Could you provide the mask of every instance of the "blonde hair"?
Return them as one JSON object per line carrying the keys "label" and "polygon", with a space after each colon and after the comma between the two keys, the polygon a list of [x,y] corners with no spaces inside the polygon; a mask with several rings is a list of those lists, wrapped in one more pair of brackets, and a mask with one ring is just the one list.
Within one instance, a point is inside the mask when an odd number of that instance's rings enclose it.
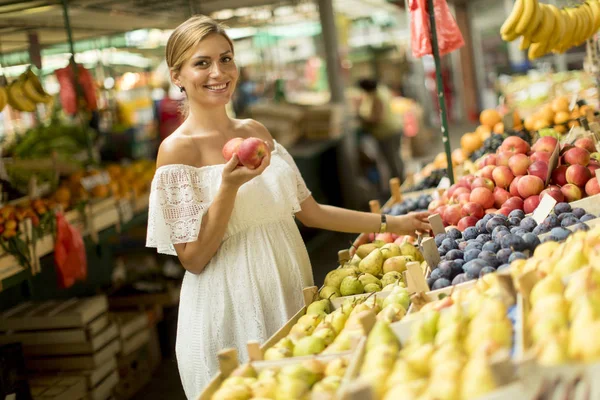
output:
{"label": "blonde hair", "polygon": [[[229,42],[232,52],[234,52],[233,42],[227,34],[225,30],[225,26],[206,16],[202,15],[197,15],[190,18],[178,26],[172,33],[167,41],[166,50],[166,62],[171,72],[179,72],[182,66],[191,55],[192,50],[204,39],[211,34],[218,34],[222,36]],[[186,100],[182,110],[185,117],[189,111],[187,102]]]}

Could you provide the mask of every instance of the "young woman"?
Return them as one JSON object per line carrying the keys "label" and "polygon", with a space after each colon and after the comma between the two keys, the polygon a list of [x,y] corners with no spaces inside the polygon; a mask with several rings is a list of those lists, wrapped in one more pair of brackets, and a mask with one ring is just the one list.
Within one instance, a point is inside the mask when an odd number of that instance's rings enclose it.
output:
{"label": "young woman", "polygon": [[[310,261],[293,217],[310,227],[353,233],[380,231],[382,224],[381,215],[354,211],[318,204],[312,197],[291,157],[285,149],[273,139],[265,127],[256,121],[230,119],[226,113],[226,105],[232,97],[238,78],[233,45],[221,25],[206,17],[196,15],[175,29],[167,43],[166,58],[173,82],[186,94],[189,109],[184,123],[160,145],[150,200],[147,245],[162,253],[176,255],[186,270],[181,292],[176,349],[179,370],[187,397],[194,400],[217,371],[217,351],[234,346],[246,358],[245,346],[248,340],[263,342],[303,306],[302,288],[313,284]],[[236,155],[225,164],[221,151],[225,143],[233,137],[258,137],[267,143],[271,151],[254,170],[239,165]],[[426,213],[387,217],[387,229],[398,234],[408,234],[429,229]]]}

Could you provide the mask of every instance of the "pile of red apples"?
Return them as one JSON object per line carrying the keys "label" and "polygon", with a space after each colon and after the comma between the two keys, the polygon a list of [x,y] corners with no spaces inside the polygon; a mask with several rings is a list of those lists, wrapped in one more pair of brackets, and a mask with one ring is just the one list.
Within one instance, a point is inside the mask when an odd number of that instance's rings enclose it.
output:
{"label": "pile of red apples", "polygon": [[593,140],[589,138],[578,139],[573,145],[565,145],[560,151],[558,165],[551,173],[548,186],[546,185],[552,155],[558,143],[557,139],[550,137],[540,138],[531,148],[527,142],[516,136],[511,136],[505,139],[495,154],[489,154],[479,162],[479,169],[475,175],[466,175],[453,185],[437,200],[432,201],[429,206],[429,210],[440,215],[446,226],[455,226],[461,231],[476,224],[485,214],[500,213],[507,216],[512,210],[521,209],[527,214],[535,210],[544,196],[551,196],[558,202],[572,202],[588,196],[600,193],[600,186],[594,172],[600,167],[600,154],[596,150]]}

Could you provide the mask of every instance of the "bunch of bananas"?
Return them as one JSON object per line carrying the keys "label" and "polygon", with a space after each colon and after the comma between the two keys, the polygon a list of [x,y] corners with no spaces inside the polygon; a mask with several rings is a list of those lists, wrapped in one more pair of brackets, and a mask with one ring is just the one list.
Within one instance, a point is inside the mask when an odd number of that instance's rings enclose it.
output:
{"label": "bunch of bananas", "polygon": [[504,41],[512,41],[522,36],[520,50],[528,50],[528,57],[532,60],[541,57],[550,52],[559,53],[564,53],[571,47],[580,45],[595,34],[600,27],[600,0],[587,0],[583,3],[574,7],[568,7],[560,9],[551,4],[541,4],[536,0],[516,0],[510,15],[501,28],[500,32]]}
{"label": "bunch of bananas", "polygon": [[0,112],[7,103],[18,111],[27,112],[34,112],[36,103],[48,103],[52,98],[43,88],[37,76],[29,69],[6,87],[0,87]]}

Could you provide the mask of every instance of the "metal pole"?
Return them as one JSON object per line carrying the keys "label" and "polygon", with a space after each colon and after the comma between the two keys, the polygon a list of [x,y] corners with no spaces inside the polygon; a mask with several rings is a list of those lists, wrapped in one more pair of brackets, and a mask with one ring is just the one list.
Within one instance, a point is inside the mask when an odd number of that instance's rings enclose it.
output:
{"label": "metal pole", "polygon": [[437,89],[438,101],[440,109],[441,119],[442,124],[441,128],[442,134],[442,138],[447,158],[447,170],[448,176],[452,184],[454,183],[454,178],[452,162],[447,117],[447,113],[444,92],[444,87],[441,72],[441,61],[440,59],[435,17],[435,10],[433,4],[433,0],[427,0],[427,5],[429,14],[433,57],[435,62]]}
{"label": "metal pole", "polygon": [[93,154],[93,144],[88,133],[88,127],[84,119],[79,113],[79,100],[84,98],[83,90],[78,79],[78,71],[75,59],[75,51],[73,38],[68,9],[68,0],[62,0],[64,22],[71,55],[70,62],[73,72],[75,95],[76,93],[76,106],[77,113],[81,122],[81,126],[85,133],[88,157],[88,162],[93,162],[94,159]]}
{"label": "metal pole", "polygon": [[331,102],[340,104],[344,103],[344,85],[340,71],[340,67],[338,51],[337,35],[335,17],[332,0],[319,0],[318,4],[324,47],[329,85],[331,96]]}

